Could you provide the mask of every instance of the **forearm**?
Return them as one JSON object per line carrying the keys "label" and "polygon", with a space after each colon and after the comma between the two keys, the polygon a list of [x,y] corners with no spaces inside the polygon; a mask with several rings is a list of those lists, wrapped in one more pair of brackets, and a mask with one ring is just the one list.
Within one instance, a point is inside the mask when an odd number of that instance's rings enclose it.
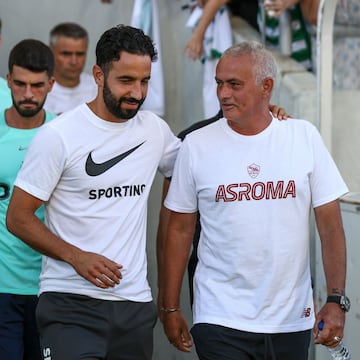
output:
{"label": "forearm", "polygon": [[165,207],[163,203],[168,191],[170,184],[170,180],[165,178],[163,184],[161,204],[158,227],[157,231],[156,248],[157,262],[158,284],[158,288],[160,289],[163,282],[164,266],[164,252],[166,237],[170,214],[170,210]]}
{"label": "forearm", "polygon": [[84,251],[60,238],[51,232],[35,215],[36,210],[41,206],[43,202],[29,194],[19,188],[15,187],[9,204],[6,221],[8,230],[21,239],[31,247],[43,254],[58,260],[66,262],[73,266],[76,272],[96,286],[103,288],[113,287],[117,285],[122,277],[121,271],[122,265],[115,262],[105,257],[100,254]]}
{"label": "forearm", "polygon": [[230,1],[228,0],[208,0],[204,7],[203,8],[203,12],[201,17],[194,31],[194,36],[203,38],[207,28],[209,25],[213,20],[216,14],[222,6],[223,6]]}
{"label": "forearm", "polygon": [[322,242],[322,251],[323,263],[326,281],[327,285],[327,289],[328,295],[340,295],[345,293],[346,273],[346,259],[345,240],[343,232],[337,229],[333,229],[332,234],[328,234],[327,240]]}
{"label": "forearm", "polygon": [[335,295],[344,294],[345,290],[346,274],[346,243],[341,216],[339,202],[335,201],[314,210],[321,243],[323,264],[327,286],[328,295]]}
{"label": "forearm", "polygon": [[[163,308],[178,308],[180,305],[179,301],[182,282],[186,267],[192,242],[196,219],[196,214],[181,214],[172,212],[170,218],[164,254],[163,283]],[[179,227],[178,218],[185,219]]]}

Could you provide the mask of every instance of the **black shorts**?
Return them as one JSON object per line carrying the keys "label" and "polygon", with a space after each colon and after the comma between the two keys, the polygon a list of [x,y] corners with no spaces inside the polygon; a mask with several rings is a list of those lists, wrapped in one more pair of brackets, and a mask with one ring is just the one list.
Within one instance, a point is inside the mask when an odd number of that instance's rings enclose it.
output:
{"label": "black shorts", "polygon": [[311,330],[302,331],[298,332],[270,334],[246,332],[217,325],[202,323],[198,323],[191,330],[197,353],[200,360],[297,360],[307,360],[311,334]]}
{"label": "black shorts", "polygon": [[0,293],[0,359],[23,360],[23,359],[32,360],[41,360],[39,339],[35,317],[35,311],[38,300],[37,295],[23,295]]}
{"label": "black shorts", "polygon": [[96,299],[81,295],[52,292],[47,292],[40,296],[36,314],[40,335],[43,360],[78,360],[82,359],[91,360],[105,359],[110,360],[150,360],[153,352],[153,331],[157,318],[157,312],[155,304],[151,302],[113,301]]}

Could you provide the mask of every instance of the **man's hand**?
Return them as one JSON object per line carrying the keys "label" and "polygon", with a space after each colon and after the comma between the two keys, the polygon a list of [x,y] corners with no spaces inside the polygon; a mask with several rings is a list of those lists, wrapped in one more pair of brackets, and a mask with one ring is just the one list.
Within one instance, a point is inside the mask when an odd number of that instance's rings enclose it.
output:
{"label": "man's hand", "polygon": [[276,105],[272,104],[269,104],[269,109],[273,116],[280,120],[286,120],[289,118],[291,118],[291,115],[287,114],[285,109]]}
{"label": "man's hand", "polygon": [[278,17],[285,11],[290,7],[300,2],[299,0],[266,0],[263,5],[265,10],[267,12],[270,17]]}
{"label": "man's hand", "polygon": [[[317,315],[314,327],[314,340],[315,344],[320,344],[331,347],[338,345],[339,341],[336,339],[338,338],[342,339],[344,332],[345,316],[345,312],[341,309],[339,305],[334,303],[326,303],[322,308]],[[319,331],[318,324],[322,320],[324,323],[323,331]]]}
{"label": "man's hand", "polygon": [[191,352],[192,341],[186,322],[182,315],[180,311],[175,312],[167,313],[163,315],[163,324],[165,333],[168,338],[169,342],[173,345],[179,350],[185,352]]}
{"label": "man's hand", "polygon": [[112,287],[120,283],[121,278],[122,280],[122,275],[120,271],[122,265],[118,264],[111,260],[101,255],[95,253],[83,251],[79,250],[71,262],[71,264],[77,272],[77,273],[96,286],[104,289]]}

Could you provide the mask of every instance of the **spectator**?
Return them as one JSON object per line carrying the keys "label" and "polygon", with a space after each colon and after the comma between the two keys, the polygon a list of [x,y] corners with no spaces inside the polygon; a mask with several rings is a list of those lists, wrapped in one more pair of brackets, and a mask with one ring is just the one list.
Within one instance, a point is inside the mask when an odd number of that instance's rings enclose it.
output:
{"label": "spectator", "polygon": [[290,34],[290,48],[289,55],[295,60],[309,70],[313,69],[312,59],[311,38],[308,29],[308,25],[302,13],[299,0],[271,0],[263,2],[263,6],[259,6],[259,26],[261,31],[264,35],[267,46],[280,50],[280,39],[281,33],[279,16],[280,17],[286,10],[289,18]]}
{"label": "spectator", "polygon": [[233,14],[242,17],[252,26],[257,29],[257,11],[258,7],[257,0],[197,0],[198,6],[193,12],[188,22],[188,26],[194,26],[193,34],[187,42],[184,48],[184,54],[192,60],[196,60],[201,59],[204,65],[203,74],[203,109],[204,117],[208,118],[214,116],[218,110],[217,105],[215,84],[213,80],[217,62],[223,51],[233,43],[232,31],[229,16],[228,7],[231,9]]}
{"label": "spectator", "polygon": [[256,29],[258,29],[257,18],[258,4],[258,0],[205,0],[198,0],[198,4],[203,10],[191,37],[187,42],[184,48],[184,52],[190,59],[195,60],[201,59],[204,53],[204,39],[206,31],[211,23],[214,21],[216,15],[220,9],[227,5],[231,11],[231,15],[239,16],[245,19],[250,25]]}
{"label": "spectator", "polygon": [[[232,44],[232,33],[228,10],[224,5],[228,1],[222,0],[208,0],[203,8],[196,7],[192,13],[186,25],[194,28],[193,34],[185,46],[184,51],[185,55],[191,59],[196,60],[200,58],[203,63],[203,87],[202,92],[203,112],[205,119],[214,116],[218,111],[218,103],[216,97],[216,90],[214,80],[215,68],[219,57],[224,50]],[[204,1],[199,1],[200,6],[204,5]]]}

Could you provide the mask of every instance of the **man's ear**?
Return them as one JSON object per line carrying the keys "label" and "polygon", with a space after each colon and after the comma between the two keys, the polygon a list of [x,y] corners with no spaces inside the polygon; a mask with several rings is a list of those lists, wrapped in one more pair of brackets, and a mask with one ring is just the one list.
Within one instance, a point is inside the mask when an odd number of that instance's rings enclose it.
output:
{"label": "man's ear", "polygon": [[55,82],[55,77],[53,76],[52,75],[49,79],[49,83],[50,89],[49,87],[49,92],[51,91]]}
{"label": "man's ear", "polygon": [[93,76],[97,85],[99,86],[103,86],[104,82],[104,76],[105,76],[102,70],[99,66],[95,64],[93,67]]}
{"label": "man's ear", "polygon": [[11,75],[12,74],[8,73],[6,75],[7,84],[9,88],[12,86],[10,85],[11,83]]}
{"label": "man's ear", "polygon": [[274,79],[273,79],[269,77],[267,78],[265,78],[262,83],[263,94],[270,97],[273,89],[274,87]]}

